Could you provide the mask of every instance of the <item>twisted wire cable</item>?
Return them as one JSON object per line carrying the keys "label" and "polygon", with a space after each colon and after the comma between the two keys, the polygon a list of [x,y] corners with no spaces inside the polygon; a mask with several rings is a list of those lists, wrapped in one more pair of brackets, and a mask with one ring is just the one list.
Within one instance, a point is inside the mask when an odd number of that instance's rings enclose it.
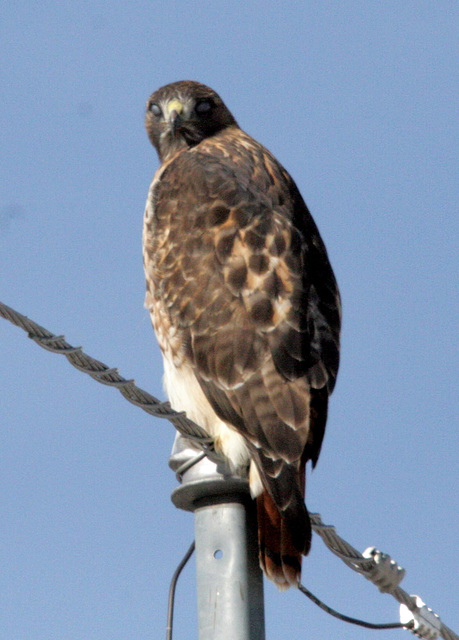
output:
{"label": "twisted wire cable", "polygon": [[[310,513],[312,529],[320,536],[327,547],[336,555],[349,567],[375,584],[381,592],[390,594],[401,604],[405,605],[412,613],[418,613],[418,609],[415,598],[395,583],[397,578],[392,586],[385,588],[380,587],[380,572],[378,566],[373,558],[364,556],[336,533],[335,527],[331,525],[327,525],[322,522],[320,514],[314,513]],[[441,623],[440,636],[446,640],[459,640],[459,636],[442,622]],[[403,577],[404,571],[399,567],[395,567],[395,572],[400,573],[399,580]]]}
{"label": "twisted wire cable", "polygon": [[98,382],[102,384],[114,387],[131,403],[153,416],[169,420],[181,434],[206,451],[212,451],[213,441],[201,427],[186,417],[185,413],[174,411],[168,402],[163,402],[137,386],[133,380],[128,380],[119,374],[118,369],[110,367],[88,355],[79,347],[74,347],[68,343],[63,335],[56,335],[4,304],[0,302],[0,316],[8,320],[28,333],[28,336],[43,348],[54,353],[64,355],[73,366]]}

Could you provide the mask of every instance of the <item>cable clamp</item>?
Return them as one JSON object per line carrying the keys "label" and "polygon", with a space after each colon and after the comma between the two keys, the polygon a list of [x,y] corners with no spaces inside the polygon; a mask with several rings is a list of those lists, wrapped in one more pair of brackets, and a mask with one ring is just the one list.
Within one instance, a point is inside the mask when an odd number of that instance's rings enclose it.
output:
{"label": "cable clamp", "polygon": [[404,627],[409,628],[413,634],[420,638],[427,640],[435,640],[440,637],[442,625],[440,617],[429,608],[425,604],[419,596],[415,595],[411,595],[417,610],[412,611],[404,604],[400,605],[400,620]]}
{"label": "cable clamp", "polygon": [[401,582],[405,574],[405,570],[400,566],[387,554],[380,551],[375,547],[368,547],[362,554],[364,558],[373,560],[374,566],[368,571],[364,573],[365,577],[374,583],[382,593],[391,593]]}

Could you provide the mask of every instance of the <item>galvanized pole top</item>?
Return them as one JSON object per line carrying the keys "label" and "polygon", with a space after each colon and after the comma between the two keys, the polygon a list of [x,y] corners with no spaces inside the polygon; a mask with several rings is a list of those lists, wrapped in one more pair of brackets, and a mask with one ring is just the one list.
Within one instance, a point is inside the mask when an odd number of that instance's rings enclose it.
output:
{"label": "galvanized pole top", "polygon": [[172,492],[172,502],[179,508],[194,512],[198,603],[199,640],[265,640],[264,622],[263,579],[258,560],[258,545],[256,519],[254,504],[250,497],[248,480],[232,472],[226,464],[218,458],[211,460],[181,436],[177,435],[169,464],[181,481],[181,485]]}
{"label": "galvanized pole top", "polygon": [[175,439],[171,456],[169,460],[169,466],[176,474],[181,484],[172,492],[171,499],[176,507],[189,511],[194,511],[204,501],[208,504],[216,504],[229,501],[222,498],[226,495],[231,501],[244,502],[250,499],[250,494],[248,478],[235,474],[223,460],[216,456],[212,460],[178,433]]}

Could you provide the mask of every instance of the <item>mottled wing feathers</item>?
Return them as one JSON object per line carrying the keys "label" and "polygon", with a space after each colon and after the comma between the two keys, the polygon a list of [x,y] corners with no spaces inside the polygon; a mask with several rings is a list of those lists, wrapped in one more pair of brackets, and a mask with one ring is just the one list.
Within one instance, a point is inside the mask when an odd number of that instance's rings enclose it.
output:
{"label": "mottled wing feathers", "polygon": [[[185,337],[186,358],[190,358],[205,389],[213,385],[231,396],[235,411],[240,415],[237,389],[257,372],[271,405],[282,421],[296,428],[305,421],[309,400],[308,388],[333,387],[338,363],[338,336],[339,318],[337,289],[325,250],[311,217],[288,175],[266,150],[236,128],[230,128],[188,152],[180,154],[166,169],[157,188],[155,214],[159,222],[164,221],[165,233],[155,230],[154,247],[161,285],[161,297],[173,322],[183,330]],[[189,178],[177,187],[175,177],[178,173]],[[206,391],[207,395],[215,397],[216,391]],[[330,281],[324,283],[324,271]]]}

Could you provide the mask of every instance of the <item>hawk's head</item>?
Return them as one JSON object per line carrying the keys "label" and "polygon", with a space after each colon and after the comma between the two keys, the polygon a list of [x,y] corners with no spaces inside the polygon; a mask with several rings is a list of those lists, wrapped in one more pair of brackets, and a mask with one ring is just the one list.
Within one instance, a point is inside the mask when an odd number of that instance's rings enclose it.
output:
{"label": "hawk's head", "polygon": [[162,87],[152,94],[147,102],[146,127],[149,138],[156,149],[161,161],[165,161],[170,155],[183,148],[191,147],[229,126],[237,124],[234,118],[216,92],[204,85],[193,81],[180,81]]}

